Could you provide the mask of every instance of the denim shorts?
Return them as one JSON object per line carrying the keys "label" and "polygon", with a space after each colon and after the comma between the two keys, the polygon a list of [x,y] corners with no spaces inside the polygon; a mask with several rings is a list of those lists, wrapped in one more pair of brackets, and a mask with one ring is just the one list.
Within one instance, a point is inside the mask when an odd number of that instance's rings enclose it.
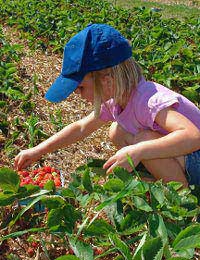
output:
{"label": "denim shorts", "polygon": [[199,150],[185,156],[185,161],[186,177],[188,181],[189,185],[200,185],[200,150]]}

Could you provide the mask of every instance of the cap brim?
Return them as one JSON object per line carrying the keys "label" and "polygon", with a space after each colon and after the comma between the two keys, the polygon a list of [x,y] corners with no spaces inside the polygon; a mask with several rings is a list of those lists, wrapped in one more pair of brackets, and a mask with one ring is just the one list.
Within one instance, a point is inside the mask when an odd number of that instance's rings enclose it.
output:
{"label": "cap brim", "polygon": [[45,96],[46,99],[51,102],[60,102],[66,99],[77,87],[81,81],[82,79],[77,80],[70,78],[66,78],[61,75],[60,75],[51,86],[46,93]]}

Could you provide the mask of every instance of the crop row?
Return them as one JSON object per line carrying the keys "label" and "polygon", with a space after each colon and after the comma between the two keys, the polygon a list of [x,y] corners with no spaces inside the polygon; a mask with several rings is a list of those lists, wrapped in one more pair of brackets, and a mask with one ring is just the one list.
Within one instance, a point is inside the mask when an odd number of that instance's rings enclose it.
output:
{"label": "crop row", "polygon": [[16,0],[7,2],[0,0],[1,20],[9,25],[14,26],[23,31],[31,46],[35,48],[40,47],[45,50],[49,48],[54,51],[62,51],[65,43],[71,37],[90,23],[107,23],[115,27],[130,40],[133,48],[133,56],[141,65],[148,78],[164,84],[181,92],[195,102],[199,102],[199,96],[198,92],[200,77],[200,67],[199,63],[200,55],[200,46],[199,41],[200,23],[199,19],[190,17],[186,20],[181,21],[176,19],[163,19],[160,14],[149,9],[137,8],[128,10],[117,7],[105,1],[91,1],[80,0],[76,1],[70,0],[55,1],[51,0],[45,1],[31,1],[26,0],[22,1]]}
{"label": "crop row", "polygon": [[[45,51],[54,51],[61,52],[65,43],[69,38],[88,24],[92,22],[105,23],[112,25],[121,31],[130,41],[133,47],[133,55],[143,68],[144,72],[148,79],[157,81],[184,94],[194,102],[198,104],[200,99],[199,95],[200,67],[200,41],[199,37],[200,27],[200,20],[191,17],[184,21],[172,19],[162,19],[159,13],[154,12],[149,9],[140,8],[129,10],[116,7],[106,1],[82,0],[74,1],[70,0],[66,1],[31,1],[26,0],[22,1],[17,0],[9,1],[0,0],[1,22],[14,27],[21,31],[23,36],[27,38],[29,43],[32,48],[41,48]],[[1,99],[0,103],[1,111],[1,119],[0,123],[1,135],[1,140],[5,138],[4,147],[9,154],[15,153],[13,144],[18,143],[18,145],[23,146],[23,140],[28,140],[28,144],[24,145],[30,147],[34,145],[46,136],[40,124],[40,116],[34,113],[35,104],[31,100],[31,96],[37,92],[36,82],[36,75],[29,76],[29,83],[31,86],[28,91],[24,85],[22,79],[27,77],[19,66],[20,55],[23,47],[18,45],[12,45],[7,42],[1,29],[0,34],[1,38],[0,59],[1,57],[0,77],[1,88],[0,91]],[[15,117],[14,121],[9,122],[10,114],[14,107],[18,109],[17,115],[22,114],[24,119],[21,122],[21,117]],[[53,121],[60,121],[59,114],[51,119]]]}
{"label": "crop row", "polygon": [[[6,40],[1,27],[0,30],[0,69],[0,106],[1,110],[0,115],[0,139],[2,148],[4,148],[4,152],[13,157],[17,150],[24,145],[31,147],[43,139],[47,137],[47,135],[43,130],[41,125],[39,116],[34,112],[35,104],[31,98],[34,92],[37,92],[37,87],[35,84],[35,75],[29,79],[28,78],[30,88],[23,84],[23,80],[27,75],[23,72],[23,68],[20,68],[19,64],[23,48],[23,46],[16,44],[12,45]],[[14,110],[15,116],[12,115]]]}
{"label": "crop row", "polygon": [[[132,174],[118,166],[108,177],[102,167],[104,160],[88,160],[87,164],[79,167],[72,175],[72,179],[67,188],[61,187],[56,190],[51,179],[42,190],[37,186],[31,184],[20,186],[20,179],[16,172],[6,168],[0,168],[0,200],[2,223],[4,234],[0,238],[3,242],[11,238],[21,237],[26,234],[40,234],[45,233],[61,239],[67,250],[69,250],[77,256],[58,258],[59,260],[72,259],[91,260],[106,256],[110,259],[118,259],[135,260],[142,259],[146,260],[151,259],[159,260],[164,259],[172,260],[179,259],[185,260],[194,258],[196,254],[195,248],[199,248],[200,227],[199,220],[199,200],[192,194],[190,189],[181,189],[181,184],[173,182],[163,185],[161,181],[154,183],[147,183],[140,180],[139,173],[134,170]],[[47,209],[38,216],[37,226],[34,225],[36,213],[30,214],[29,210],[39,204]],[[22,229],[21,223],[27,213],[29,219],[26,228]],[[15,209],[8,219],[6,208]],[[101,255],[95,256],[95,248],[101,248]],[[28,202],[27,206],[21,208],[21,203],[25,198]]]}

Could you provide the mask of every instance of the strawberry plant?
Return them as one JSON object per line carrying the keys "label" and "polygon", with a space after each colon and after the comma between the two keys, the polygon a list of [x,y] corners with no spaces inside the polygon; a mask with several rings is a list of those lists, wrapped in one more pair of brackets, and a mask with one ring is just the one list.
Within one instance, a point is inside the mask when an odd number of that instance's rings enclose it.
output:
{"label": "strawberry plant", "polygon": [[[43,139],[47,137],[47,134],[43,131],[42,126],[39,126],[39,119],[33,111],[35,104],[30,101],[31,92],[24,89],[24,87],[20,83],[20,73],[17,68],[17,63],[19,62],[22,51],[22,46],[17,44],[13,45],[9,44],[3,35],[2,28],[0,28],[0,56],[1,60],[0,65],[0,82],[1,86],[0,91],[0,105],[1,109],[0,116],[1,114],[0,125],[0,133],[1,145],[6,153],[11,156],[16,152],[16,144],[21,145],[22,136],[23,134],[24,140],[28,141],[28,145],[31,147]],[[17,117],[11,121],[11,114],[14,109],[18,109],[19,114],[23,114],[29,117],[23,122]]]}
{"label": "strawberry plant", "polygon": [[14,100],[20,99],[24,99],[25,97],[22,88],[19,83],[17,77],[17,71],[16,62],[19,61],[19,55],[22,49],[22,46],[15,44],[16,45],[11,45],[7,42],[6,41],[3,36],[2,28],[0,26],[0,47],[1,45],[0,52],[1,63],[0,70],[0,82],[1,86],[0,93],[1,97],[6,100],[6,99],[10,98]]}
{"label": "strawberry plant", "polygon": [[175,88],[186,95],[191,100],[198,103],[200,99],[199,94],[199,69],[199,19],[194,17],[189,17],[185,20],[171,19],[163,19],[160,14],[149,9],[141,8],[135,8],[129,10],[117,7],[105,1],[85,1],[81,0],[77,1],[33,1],[30,5],[30,1],[22,1],[17,0],[7,3],[1,2],[2,21],[6,21],[11,26],[15,25],[24,32],[30,43],[34,47],[40,47],[45,50],[50,50],[62,52],[64,44],[76,33],[85,27],[90,23],[107,23],[118,29],[131,42],[133,49],[133,55],[143,68],[145,73],[149,79],[157,81],[171,88]]}
{"label": "strawberry plant", "polygon": [[[8,228],[9,233],[1,237],[2,241],[24,235],[32,232],[40,234],[43,232],[57,237],[64,242],[68,256],[74,255],[75,259],[96,259],[107,256],[110,258],[115,256],[122,257],[118,259],[176,259],[175,256],[184,259],[190,259],[195,257],[195,249],[199,248],[200,226],[197,220],[199,215],[200,210],[197,197],[192,194],[190,189],[182,188],[180,183],[172,182],[164,185],[160,180],[155,183],[148,183],[141,180],[139,173],[134,177],[135,169],[133,173],[128,172],[124,169],[117,167],[111,175],[107,176],[102,168],[104,161],[95,159],[90,159],[87,164],[79,167],[72,175],[72,179],[67,188],[58,186],[56,190],[51,186],[46,184],[39,192],[38,187],[30,184],[20,185],[20,179],[18,174],[8,169],[1,169],[0,174],[0,186],[2,190],[0,197],[0,204],[3,209],[21,200],[25,197],[31,199],[29,204],[24,207],[14,216],[9,219]],[[12,232],[16,223],[39,201],[47,209],[46,213],[46,223],[42,222],[42,227],[25,229]],[[48,172],[50,172],[50,167],[44,168]],[[99,184],[101,179],[105,180],[103,184]],[[66,255],[57,259],[66,259]],[[27,175],[27,171],[19,174]],[[46,248],[47,255],[50,249]]]}

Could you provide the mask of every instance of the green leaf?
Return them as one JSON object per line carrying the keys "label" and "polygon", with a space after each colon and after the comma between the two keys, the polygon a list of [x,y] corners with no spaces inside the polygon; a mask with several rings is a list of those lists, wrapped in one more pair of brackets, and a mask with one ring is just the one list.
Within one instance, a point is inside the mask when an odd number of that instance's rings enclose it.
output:
{"label": "green leaf", "polygon": [[47,229],[45,228],[41,227],[43,228],[33,228],[19,231],[11,233],[5,236],[1,237],[0,236],[0,241],[3,241],[11,238],[18,237],[31,232],[35,233],[39,232],[39,233],[44,231]]}
{"label": "green leaf", "polygon": [[77,240],[72,238],[69,238],[70,245],[72,248],[76,256],[82,260],[91,260],[95,259],[93,257],[93,252],[92,247],[88,244],[82,241]]}
{"label": "green leaf", "polygon": [[167,183],[167,187],[164,190],[165,197],[168,201],[166,202],[173,204],[171,205],[175,207],[177,205],[178,207],[181,203],[181,195],[180,197],[178,193],[173,187],[170,183]]}
{"label": "green leaf", "polygon": [[47,192],[46,190],[44,193],[44,190],[40,190],[40,187],[35,185],[30,184],[26,184],[28,185],[25,185],[19,188],[18,192],[17,197],[20,199],[30,196],[30,197],[34,197],[39,195],[46,194]]}
{"label": "green leaf", "polygon": [[174,240],[180,232],[181,231],[181,227],[175,222],[171,221],[167,221],[166,220],[165,225],[167,229],[168,235],[171,240]]}
{"label": "green leaf", "polygon": [[6,101],[2,101],[1,99],[0,104],[0,108],[2,108],[8,106],[8,103]]}
{"label": "green leaf", "polygon": [[115,202],[119,199],[124,198],[124,197],[129,195],[133,192],[134,188],[141,184],[141,182],[137,181],[133,179],[133,180],[128,183],[127,184],[124,189],[119,192],[116,196],[112,196],[112,197],[106,200],[96,207],[97,212],[98,211],[107,206]]}
{"label": "green leaf", "polygon": [[146,224],[146,221],[147,217],[144,213],[143,211],[139,210],[133,210],[129,212],[128,212],[122,220],[120,224],[121,228],[121,230],[126,231],[124,232],[131,230],[131,228],[137,228],[137,226],[143,224],[141,225]]}
{"label": "green leaf", "polygon": [[160,236],[162,240],[164,245],[168,243],[168,237],[167,230],[162,217],[160,215],[153,213],[155,214],[151,214],[148,219],[150,234],[151,236],[156,237]]}
{"label": "green leaf", "polygon": [[61,191],[61,195],[64,197],[69,198],[75,198],[75,195],[73,191],[67,188],[66,189],[62,189]]}
{"label": "green leaf", "polygon": [[108,223],[103,219],[97,219],[93,221],[91,225],[88,226],[85,230],[85,234],[91,236],[97,236],[108,235],[110,233],[114,233],[115,231],[115,229]]}
{"label": "green leaf", "polygon": [[156,200],[160,203],[161,207],[162,206],[165,200],[165,196],[163,191],[163,187],[162,186],[155,183],[155,184],[151,186],[151,192]]}
{"label": "green leaf", "polygon": [[60,231],[65,232],[72,233],[75,225],[75,223],[81,216],[79,211],[75,210],[75,209],[70,203],[59,208],[51,209],[48,215],[47,220],[47,224],[51,231]]}
{"label": "green leaf", "polygon": [[193,57],[193,53],[192,49],[187,48],[183,48],[182,52],[183,54],[184,55],[189,58],[192,58]]}
{"label": "green leaf", "polygon": [[149,212],[153,211],[152,209],[145,200],[138,196],[134,196],[133,198],[133,202],[135,207],[141,210],[143,210],[147,212]]}
{"label": "green leaf", "polygon": [[20,183],[20,179],[18,174],[14,171],[8,168],[1,168],[0,171],[0,188],[4,191],[9,191],[15,193],[18,191]]}
{"label": "green leaf", "polygon": [[89,167],[90,171],[93,173],[98,176],[105,177],[106,177],[106,170],[102,168],[98,167]]}
{"label": "green leaf", "polygon": [[144,233],[144,234],[141,240],[134,253],[133,260],[141,260],[142,258],[141,253],[142,255],[142,249],[146,241],[147,237],[147,233]]}
{"label": "green leaf", "polygon": [[104,189],[108,191],[111,191],[116,192],[121,191],[124,187],[125,186],[123,182],[124,181],[122,181],[119,179],[109,179],[103,186]]}
{"label": "green leaf", "polygon": [[75,209],[73,205],[69,203],[70,204],[65,205],[63,208],[63,214],[65,222],[68,223],[73,226],[76,221],[81,218],[81,211],[77,209]]}
{"label": "green leaf", "polygon": [[17,72],[17,68],[15,67],[11,67],[6,70],[6,75],[4,76],[8,77],[12,74],[16,73]]}
{"label": "green leaf", "polygon": [[7,96],[14,100],[18,100],[20,99],[22,100],[26,98],[26,97],[23,92],[22,92],[19,90],[9,88],[5,93]]}
{"label": "green leaf", "polygon": [[110,234],[109,237],[110,240],[113,245],[114,246],[119,250],[126,260],[132,260],[132,257],[131,252],[129,248],[126,243],[121,240],[116,234]]}
{"label": "green leaf", "polygon": [[126,182],[130,181],[133,177],[127,170],[121,167],[118,166],[114,168],[113,173],[120,179],[124,182],[126,183]]}
{"label": "green leaf", "polygon": [[140,225],[131,227],[131,228],[124,230],[121,232],[118,233],[121,235],[127,235],[125,236],[130,235],[131,235],[135,233],[143,231],[145,228],[146,230],[146,224],[142,224]]}
{"label": "green leaf", "polygon": [[62,196],[56,195],[49,195],[51,196],[46,196],[46,197],[42,199],[42,203],[49,209],[53,209],[61,207],[64,205],[65,205],[66,201],[65,200]]}
{"label": "green leaf", "polygon": [[184,250],[194,248],[200,248],[200,234],[196,235],[193,235],[189,237],[185,238],[181,240],[175,245],[174,250],[178,251],[180,250]]}
{"label": "green leaf", "polygon": [[8,194],[0,193],[0,206],[6,206],[11,204],[15,201],[16,197],[16,196],[12,194]]}
{"label": "green leaf", "polygon": [[177,54],[181,49],[185,42],[186,41],[182,39],[180,40],[176,43],[175,42],[169,50],[168,50],[164,56],[162,61],[165,62],[169,60],[170,58],[174,58],[175,54],[176,56]]}
{"label": "green leaf", "polygon": [[63,216],[63,212],[62,209],[59,208],[55,209],[51,209],[49,213],[48,212],[47,223],[48,228],[55,230],[56,229],[61,225]]}
{"label": "green leaf", "polygon": [[87,160],[87,166],[90,167],[97,167],[102,168],[104,164],[106,161],[101,159],[89,158]]}
{"label": "green leaf", "polygon": [[87,168],[86,168],[83,174],[82,181],[82,183],[84,187],[87,191],[91,193],[92,191],[93,193],[93,189],[90,177],[89,169]]}
{"label": "green leaf", "polygon": [[186,89],[182,91],[182,94],[192,101],[194,102],[195,101],[199,101],[200,99],[200,94],[198,92],[198,88],[200,91],[200,86],[198,85],[196,86],[195,86],[184,88]]}
{"label": "green leaf", "polygon": [[55,184],[53,180],[49,180],[45,183],[44,188],[45,190],[49,190],[50,191],[55,190]]}
{"label": "green leaf", "polygon": [[160,237],[156,237],[156,238],[151,239],[145,242],[144,246],[142,248],[142,259],[147,260],[152,259],[157,260],[161,260],[163,255],[162,249],[163,249],[162,239]]}
{"label": "green leaf", "polygon": [[10,62],[9,62],[5,64],[5,68],[8,69],[14,67],[15,69],[15,64]]}
{"label": "green leaf", "polygon": [[172,245],[173,246],[175,250],[187,249],[188,248],[200,247],[200,224],[194,224],[190,226],[181,231],[178,235],[174,241]]}

